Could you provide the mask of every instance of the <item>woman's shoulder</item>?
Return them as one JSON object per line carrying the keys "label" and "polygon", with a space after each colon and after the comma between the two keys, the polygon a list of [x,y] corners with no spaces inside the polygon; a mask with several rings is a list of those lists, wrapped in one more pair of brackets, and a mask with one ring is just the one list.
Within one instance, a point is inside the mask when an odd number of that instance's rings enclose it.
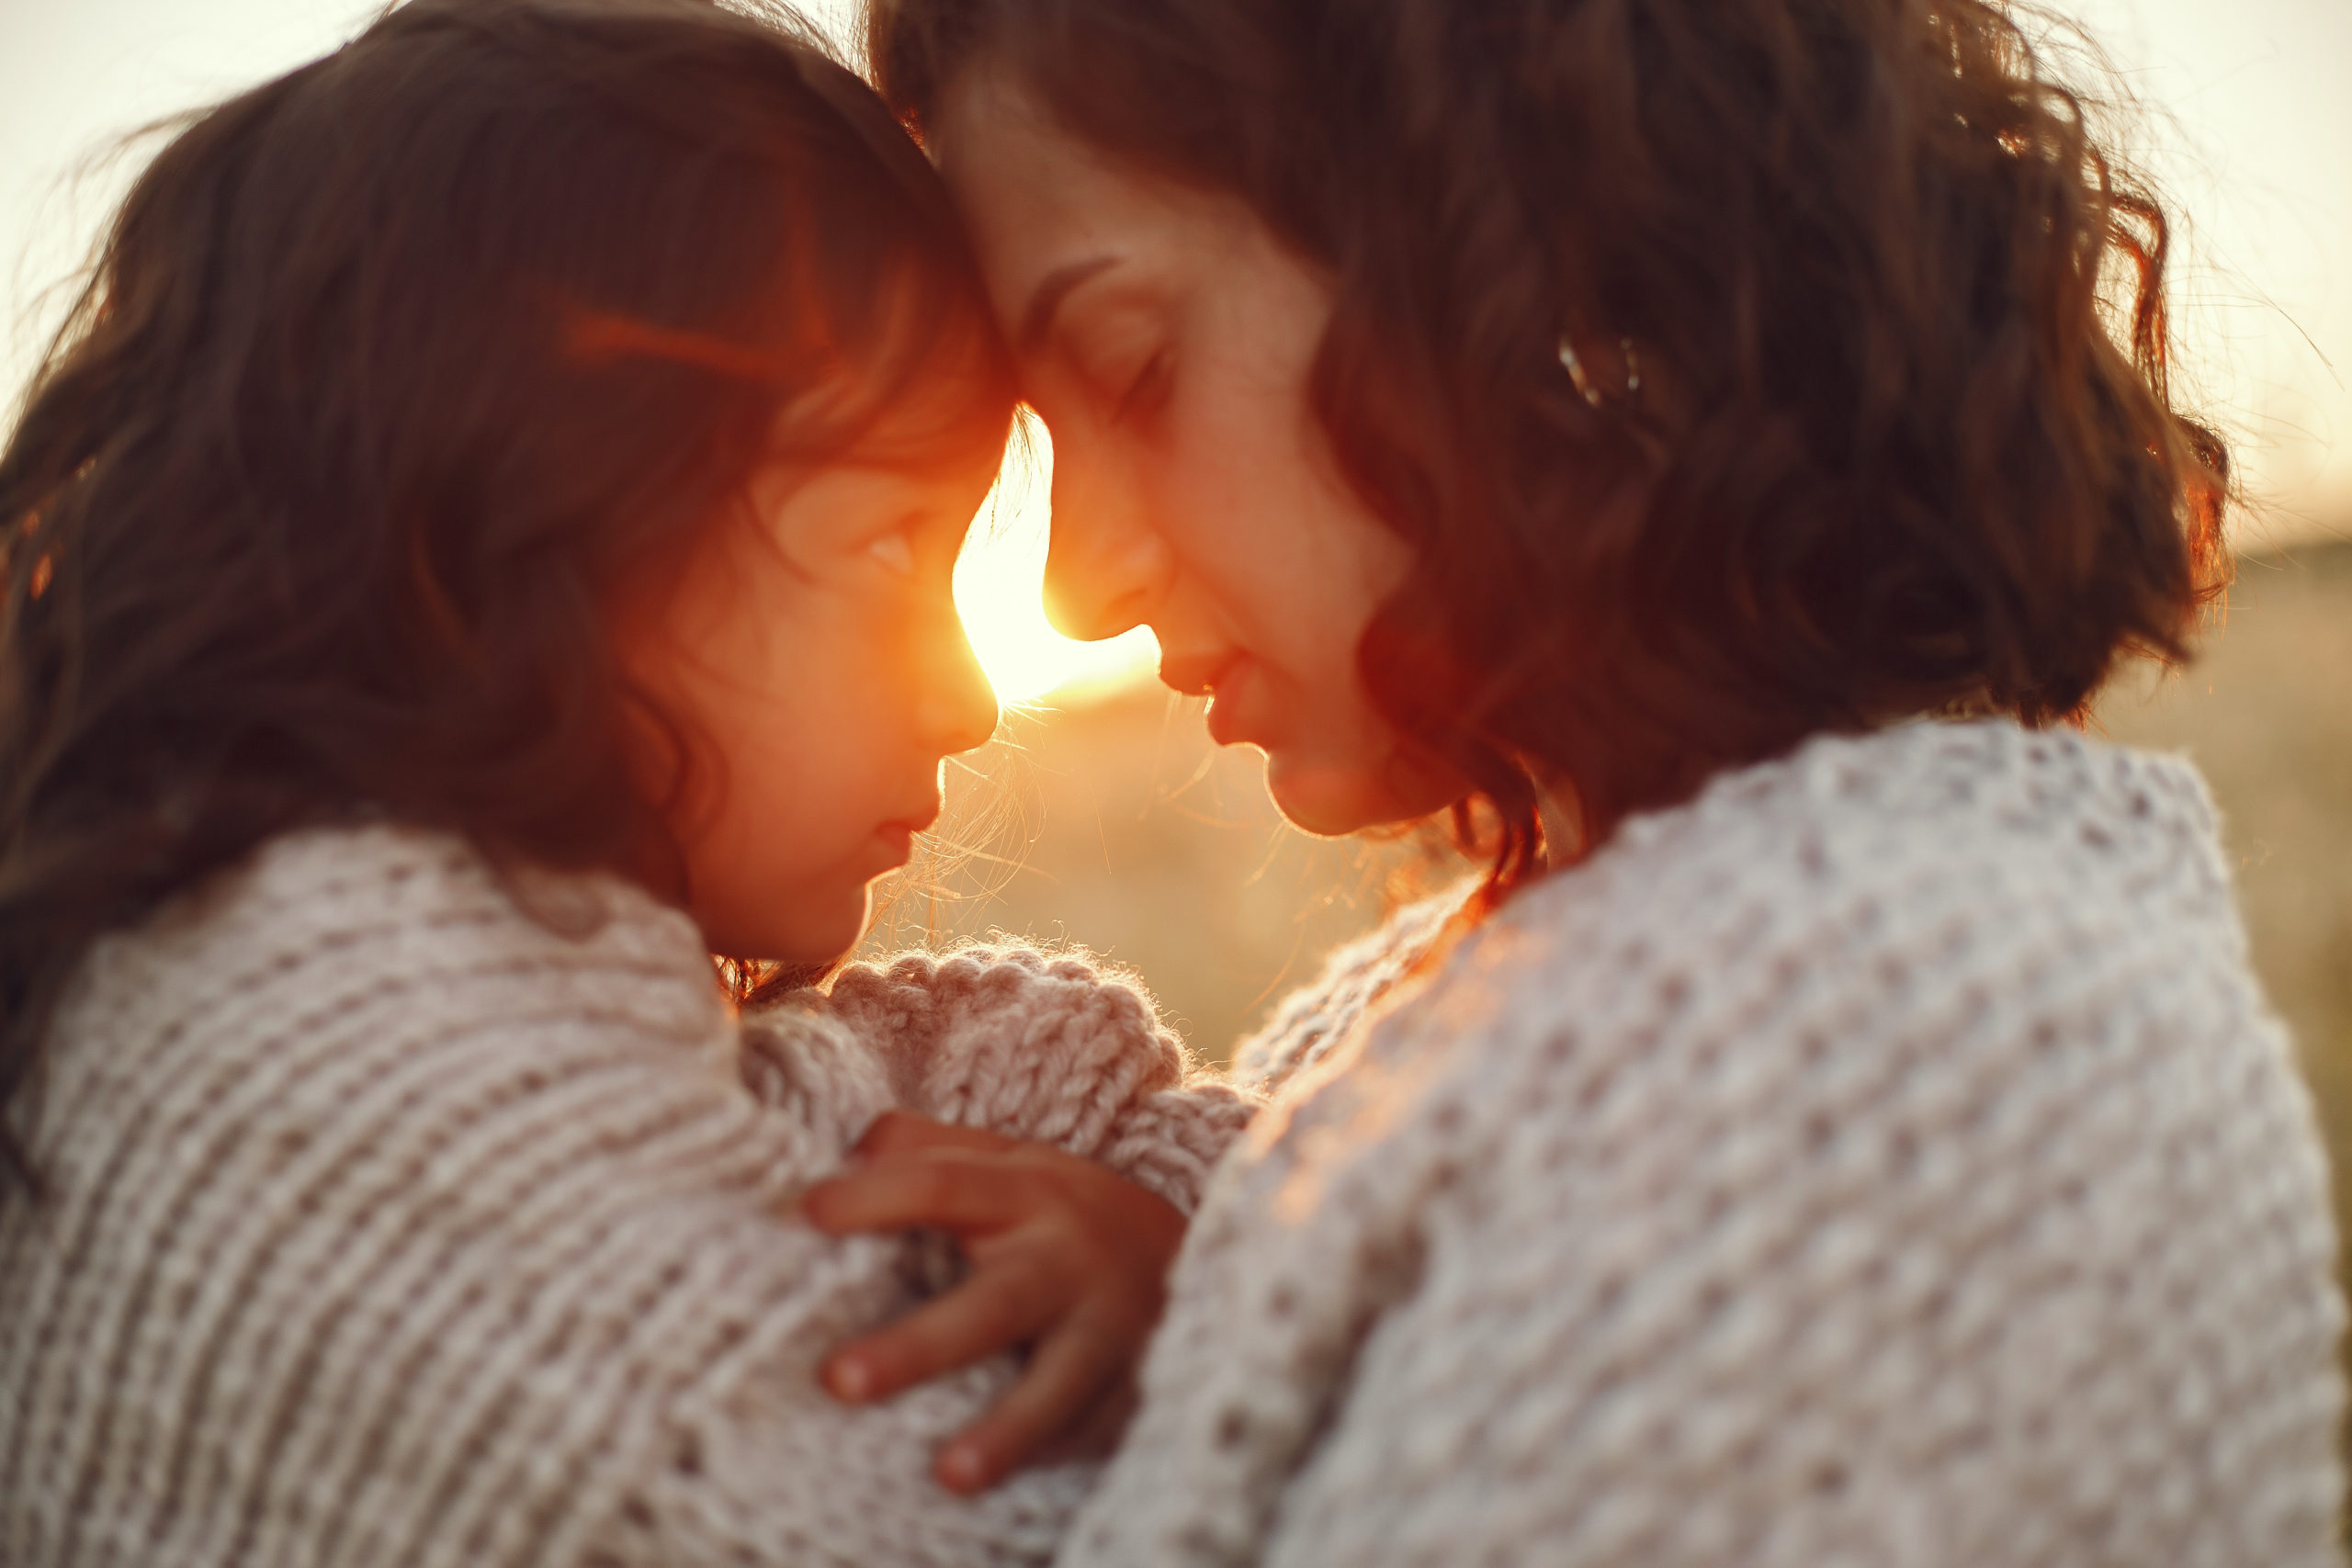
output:
{"label": "woman's shoulder", "polygon": [[2292,1167],[2287,1228],[2319,1224],[2316,1129],[2284,1033],[2253,975],[2205,787],[2186,761],[2006,724],[1917,725],[1871,737],[1817,740],[1787,758],[1722,780],[1687,807],[1636,821],[1593,860],[1528,891],[1458,946],[1429,985],[1365,1040],[1374,1078],[1427,1056],[1444,1062],[1423,1098],[1435,1110],[1463,1099],[1462,1135],[1496,1144],[1534,1139],[1590,1186],[1598,1169],[1634,1170],[1664,1145],[1696,1171],[1691,1142],[1760,1161],[1723,1191],[1783,1184],[1808,1191],[1857,1160],[1891,1190],[1939,1170],[2023,1190],[2054,1171],[2086,1179],[2157,1151],[2231,1147],[2256,1175]]}
{"label": "woman's shoulder", "polygon": [[1868,734],[1818,736],[1784,758],[1720,776],[1687,807],[1635,818],[1627,825],[1614,852],[1625,859],[1668,853],[1678,844],[1751,846],[1758,838],[1795,831],[1797,846],[1871,844],[1917,861],[2002,852],[2071,840],[2107,858],[2124,859],[2213,841],[2217,818],[2202,781],[2187,760],[2109,744],[2072,729],[2030,730],[2006,718],[1962,722],[1917,721]]}
{"label": "woman's shoulder", "polygon": [[[1720,780],[1688,806],[1635,820],[1592,859],[1525,891],[1454,947],[1417,990],[1363,1032],[1350,1068],[1315,1119],[1387,1113],[1399,1080],[1422,1085],[1412,1099],[1456,1131],[1442,1143],[1498,1146],[1522,1135],[1572,1155],[1555,1168],[1583,1173],[1708,1126],[1740,1147],[1795,1139],[1770,1163],[1784,1178],[1825,1168],[1798,1148],[1809,1127],[1862,1139],[1881,1153],[1932,1145],[1975,1170],[2029,1153],[1951,1127],[2098,1127],[2135,1150],[2146,1140],[2244,1142],[2303,1168],[2317,1161],[2312,1117],[2285,1037],[2253,974],[2205,788],[2188,764],[2085,739],[1988,724],[1909,726],[1874,736],[1816,740],[1788,757]],[[2111,1126],[2116,1107],[2135,1107],[2136,1132]]]}
{"label": "woman's shoulder", "polygon": [[[1590,859],[1532,886],[1487,919],[1433,976],[1435,1005],[1487,1018],[1584,1009],[1589,986],[1657,981],[1703,969],[1719,981],[1754,964],[1790,969],[1834,951],[1850,980],[1882,959],[1898,969],[1932,935],[1968,947],[1968,961],[1991,964],[2031,932],[2097,931],[2124,944],[2188,943],[2224,972],[2245,972],[2245,951],[2212,806],[2201,779],[2187,760],[2109,745],[2072,731],[2034,731],[1996,721],[1906,724],[1867,735],[1819,737],[1785,757],[1722,775],[1688,804],[1633,818]],[[1317,980],[1293,992],[1234,1055],[1237,1080],[1277,1093],[1376,1015],[1441,941],[1473,884],[1398,910],[1380,930],[1333,953]]]}
{"label": "woman's shoulder", "polygon": [[1588,923],[1604,924],[1620,953],[1627,943],[1664,958],[1696,929],[1736,923],[1759,951],[1782,936],[1809,942],[1834,927],[1843,946],[1899,945],[1930,940],[2002,942],[2002,933],[2027,925],[2103,928],[2119,940],[2157,941],[2192,926],[2240,963],[2244,954],[2214,810],[2200,776],[2186,760],[2109,745],[2073,731],[2030,731],[2005,720],[1909,724],[1868,735],[1819,737],[1786,757],[1722,776],[1688,805],[1631,819],[1589,862],[1537,886],[1508,908],[1498,923],[1523,941],[1551,933],[1593,947]]}
{"label": "woman's shoulder", "polygon": [[1259,1029],[1237,1044],[1231,1072],[1236,1082],[1259,1094],[1272,1094],[1322,1060],[1385,1001],[1433,949],[1477,885],[1472,880],[1396,910],[1374,931],[1332,951],[1316,979],[1288,994]]}

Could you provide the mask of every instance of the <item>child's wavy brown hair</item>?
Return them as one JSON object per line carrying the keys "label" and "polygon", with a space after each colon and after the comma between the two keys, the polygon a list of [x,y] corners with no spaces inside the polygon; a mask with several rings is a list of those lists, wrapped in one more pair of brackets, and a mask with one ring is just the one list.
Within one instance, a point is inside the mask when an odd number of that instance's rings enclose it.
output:
{"label": "child's wavy brown hair", "polygon": [[1926,713],[2005,713],[2034,725],[2076,717],[2124,651],[2181,659],[2199,608],[2223,585],[2224,446],[2175,409],[2167,382],[2165,214],[2100,142],[2084,100],[2052,77],[2008,9],[1984,0],[874,0],[866,39],[878,87],[919,131],[963,72],[1001,70],[1079,138],[1145,172],[1237,196],[1332,282],[1337,301],[1310,394],[1342,469],[1374,513],[1418,547],[1419,570],[1368,632],[1359,660],[1373,696],[1402,731],[1476,782],[1499,829],[1491,893],[1544,863],[1537,805],[1546,790],[1568,807],[1580,854],[1632,813],[1678,802],[1722,769],[1782,753],[1807,736]]}
{"label": "child's wavy brown hair", "polygon": [[652,714],[625,682],[605,634],[616,598],[672,570],[765,462],[808,463],[909,440],[962,461],[1002,445],[1014,406],[1009,372],[955,218],[925,162],[888,111],[787,13],[755,17],[697,0],[412,0],[334,54],[193,118],[138,178],[0,461],[0,1174],[25,1178],[40,1045],[62,990],[91,942],[293,827],[371,815],[464,831],[499,860],[635,872],[679,863],[659,808],[632,790],[624,737]]}

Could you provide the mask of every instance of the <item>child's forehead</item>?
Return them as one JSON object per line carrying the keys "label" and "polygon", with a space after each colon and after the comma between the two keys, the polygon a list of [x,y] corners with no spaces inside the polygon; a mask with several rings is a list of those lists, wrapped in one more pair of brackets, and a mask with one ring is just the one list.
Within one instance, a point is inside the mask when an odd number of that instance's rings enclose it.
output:
{"label": "child's forehead", "polygon": [[954,488],[991,482],[1003,464],[1013,424],[1013,410],[1008,403],[990,420],[976,410],[953,422],[914,411],[893,411],[871,426],[837,458],[840,465],[902,477],[911,484]]}
{"label": "child's forehead", "polygon": [[777,410],[771,438],[781,451],[830,447],[840,460],[885,467],[962,467],[979,461],[995,466],[1012,432],[1018,400],[1010,376],[993,344],[969,330],[933,337],[927,344],[840,366],[834,375]]}

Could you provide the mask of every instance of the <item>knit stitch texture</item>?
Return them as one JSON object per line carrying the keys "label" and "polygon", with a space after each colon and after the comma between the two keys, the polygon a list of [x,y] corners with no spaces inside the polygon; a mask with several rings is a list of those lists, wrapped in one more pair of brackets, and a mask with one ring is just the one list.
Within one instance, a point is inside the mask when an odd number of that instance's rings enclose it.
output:
{"label": "knit stitch texture", "polygon": [[382,827],[299,834],[93,952],[55,1027],[36,1145],[49,1193],[0,1210],[0,1562],[11,1568],[371,1568],[1028,1563],[1048,1557],[1092,1472],[1078,1464],[1028,1472],[976,1502],[949,1495],[929,1479],[931,1450],[1008,1386],[1006,1357],[868,1409],[840,1406],[815,1384],[819,1355],[911,1304],[922,1275],[907,1240],[821,1237],[791,1214],[797,1198],[889,1104],[1058,1143],[1116,1166],[1183,1207],[1251,1108],[1196,1073],[1137,993],[1073,960],[985,951],[846,974],[834,992],[733,1019],[692,922],[614,880],[495,874],[462,843],[441,835]]}
{"label": "knit stitch texture", "polygon": [[1595,857],[1526,891],[1417,975],[1433,912],[1339,960],[1327,987],[1295,1000],[1240,1059],[1278,1095],[1217,1174],[1182,1254],[1137,1421],[1062,1553],[1065,1568],[1544,1564],[1550,1568],[2313,1568],[2336,1562],[2339,1300],[2323,1157],[2308,1100],[2253,977],[2206,794],[2188,765],[2001,722],[1818,739],[1787,759],[1721,778],[1692,804],[1634,821]]}

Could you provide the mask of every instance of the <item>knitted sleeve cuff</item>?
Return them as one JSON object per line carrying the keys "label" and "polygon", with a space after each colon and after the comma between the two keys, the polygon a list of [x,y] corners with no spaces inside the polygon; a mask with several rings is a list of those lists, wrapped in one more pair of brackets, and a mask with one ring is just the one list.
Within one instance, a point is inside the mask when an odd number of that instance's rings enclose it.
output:
{"label": "knitted sleeve cuff", "polygon": [[1160,1024],[1151,1000],[1135,983],[1078,953],[1051,953],[1011,943],[968,947],[946,955],[910,953],[880,965],[854,964],[836,977],[824,1009],[880,1055],[899,1105],[935,1119],[1053,1144],[1103,1163],[1188,1213],[1196,1206],[1211,1168],[1250,1122],[1257,1102],[1200,1067],[1175,1035]]}

